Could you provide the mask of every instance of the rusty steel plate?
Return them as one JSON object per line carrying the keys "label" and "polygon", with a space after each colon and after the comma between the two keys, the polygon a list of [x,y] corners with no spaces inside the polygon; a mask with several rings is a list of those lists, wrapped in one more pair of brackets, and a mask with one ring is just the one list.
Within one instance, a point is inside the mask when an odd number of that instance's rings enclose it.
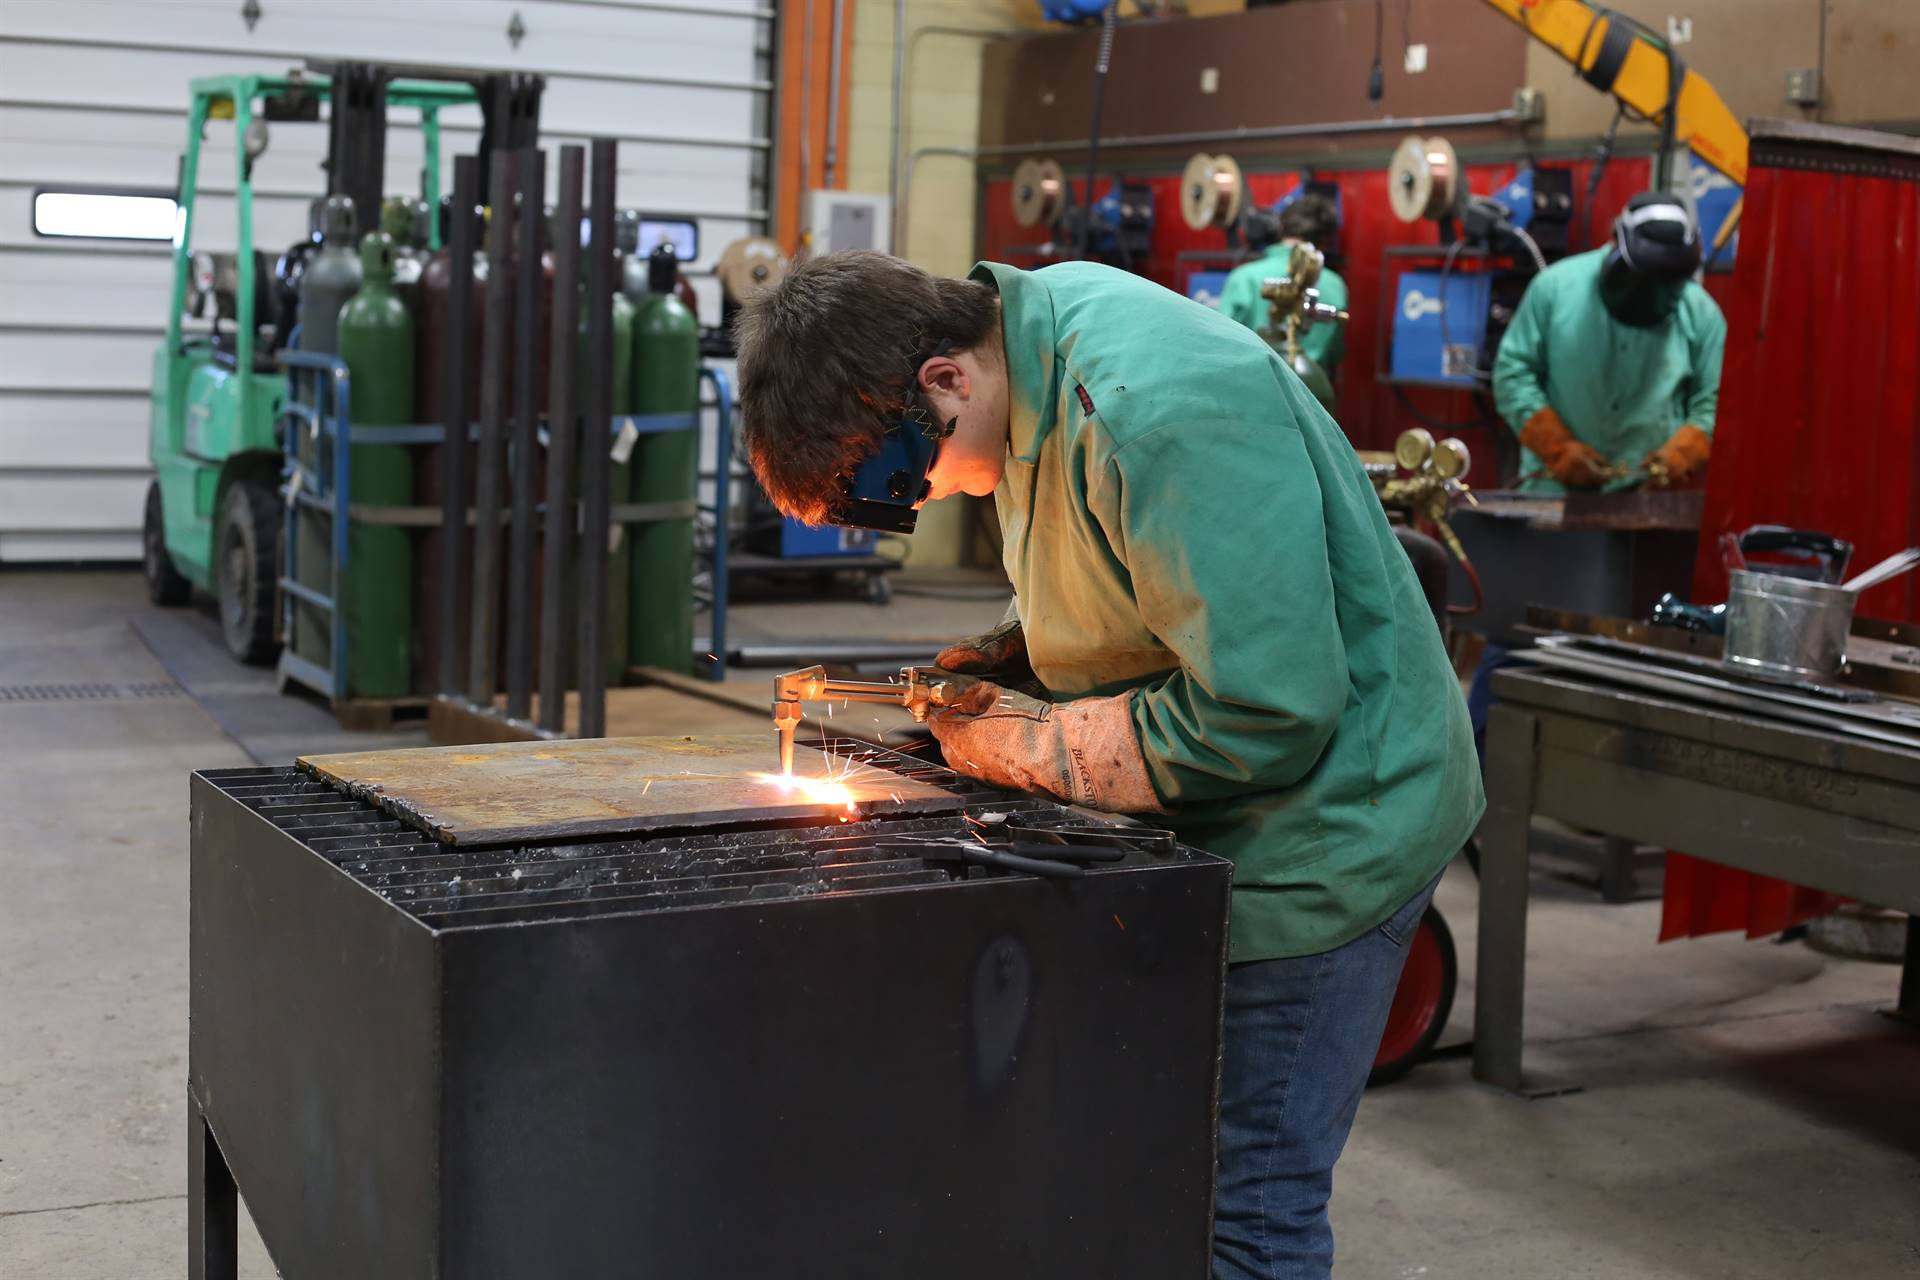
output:
{"label": "rusty steel plate", "polygon": [[[813,748],[796,748],[793,784],[779,778],[774,734],[526,742],[320,755],[299,758],[299,767],[450,845],[474,845],[604,836],[757,821],[834,820],[888,813],[928,813],[962,808],[961,796],[874,766],[854,766]],[[844,793],[821,794],[818,786],[831,782],[846,788]]]}
{"label": "rusty steel plate", "polygon": [[1648,531],[1698,531],[1704,506],[1704,490],[1644,490],[1606,493],[1586,492],[1551,494],[1509,490],[1488,490],[1476,492],[1477,507],[1460,509],[1464,515],[1527,520],[1533,527],[1546,530],[1565,529],[1596,529],[1633,532]]}

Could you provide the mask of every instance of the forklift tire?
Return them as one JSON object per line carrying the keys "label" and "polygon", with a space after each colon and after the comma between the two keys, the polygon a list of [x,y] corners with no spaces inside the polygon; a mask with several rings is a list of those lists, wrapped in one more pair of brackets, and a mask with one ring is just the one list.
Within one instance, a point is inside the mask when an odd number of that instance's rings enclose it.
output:
{"label": "forklift tire", "polygon": [[252,480],[234,480],[223,505],[216,564],[219,610],[224,639],[232,655],[251,665],[263,665],[273,660],[276,650],[274,616],[279,557],[280,513],[272,491]]}
{"label": "forklift tire", "polygon": [[188,603],[192,586],[177,570],[166,547],[161,493],[156,480],[150,484],[146,498],[143,525],[143,568],[148,598],[153,605],[164,607],[175,607]]}

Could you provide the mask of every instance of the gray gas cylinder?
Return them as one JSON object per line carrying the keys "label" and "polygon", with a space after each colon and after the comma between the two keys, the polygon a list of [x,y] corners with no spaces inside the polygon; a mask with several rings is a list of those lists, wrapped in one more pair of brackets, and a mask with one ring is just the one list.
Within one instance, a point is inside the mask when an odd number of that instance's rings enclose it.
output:
{"label": "gray gas cylinder", "polygon": [[328,197],[323,216],[323,244],[308,265],[301,280],[298,313],[300,330],[299,347],[303,351],[338,354],[338,317],[342,306],[362,285],[362,269],[354,238],[355,215],[353,198],[343,195]]}

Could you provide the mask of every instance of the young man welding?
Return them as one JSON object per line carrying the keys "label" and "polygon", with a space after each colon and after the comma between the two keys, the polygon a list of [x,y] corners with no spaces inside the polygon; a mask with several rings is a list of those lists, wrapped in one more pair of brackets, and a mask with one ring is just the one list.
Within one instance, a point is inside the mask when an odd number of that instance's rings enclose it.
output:
{"label": "young man welding", "polygon": [[1137,277],[1090,262],[1032,271],[982,263],[966,281],[939,278],[884,254],[843,252],[807,262],[745,305],[737,325],[742,414],[751,467],[779,509],[797,518],[909,531],[919,504],[956,493],[995,497],[1019,620],[942,655],[942,665],[990,677],[931,723],[950,766],[994,785],[1029,789],[1112,812],[1142,814],[1235,863],[1214,1253],[1217,1279],[1328,1276],[1333,1253],[1326,1201],[1412,935],[1442,868],[1471,832],[1484,806],[1463,699],[1413,573],[1346,438],[1267,343],[1229,319]]}

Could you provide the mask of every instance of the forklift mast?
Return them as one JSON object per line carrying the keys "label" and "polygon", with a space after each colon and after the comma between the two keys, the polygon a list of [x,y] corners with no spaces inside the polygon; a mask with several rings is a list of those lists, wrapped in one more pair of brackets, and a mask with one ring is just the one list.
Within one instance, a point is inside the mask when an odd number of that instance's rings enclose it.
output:
{"label": "forklift mast", "polygon": [[383,68],[364,63],[341,63],[332,71],[328,153],[325,166],[328,175],[327,196],[344,195],[352,198],[356,219],[351,242],[357,245],[362,237],[377,228],[380,205],[385,194],[384,169],[387,120],[387,86],[389,75]]}
{"label": "forklift mast", "polygon": [[[328,195],[345,194],[355,199],[357,238],[377,228],[379,207],[384,193],[384,166],[388,85],[396,80],[464,83],[473,89],[482,112],[482,131],[478,148],[477,191],[486,192],[491,158],[496,150],[513,151],[537,145],[544,77],[532,74],[392,63],[328,62],[309,60],[307,69],[330,77],[332,109],[329,128]],[[429,163],[437,163],[437,155],[429,155]]]}

